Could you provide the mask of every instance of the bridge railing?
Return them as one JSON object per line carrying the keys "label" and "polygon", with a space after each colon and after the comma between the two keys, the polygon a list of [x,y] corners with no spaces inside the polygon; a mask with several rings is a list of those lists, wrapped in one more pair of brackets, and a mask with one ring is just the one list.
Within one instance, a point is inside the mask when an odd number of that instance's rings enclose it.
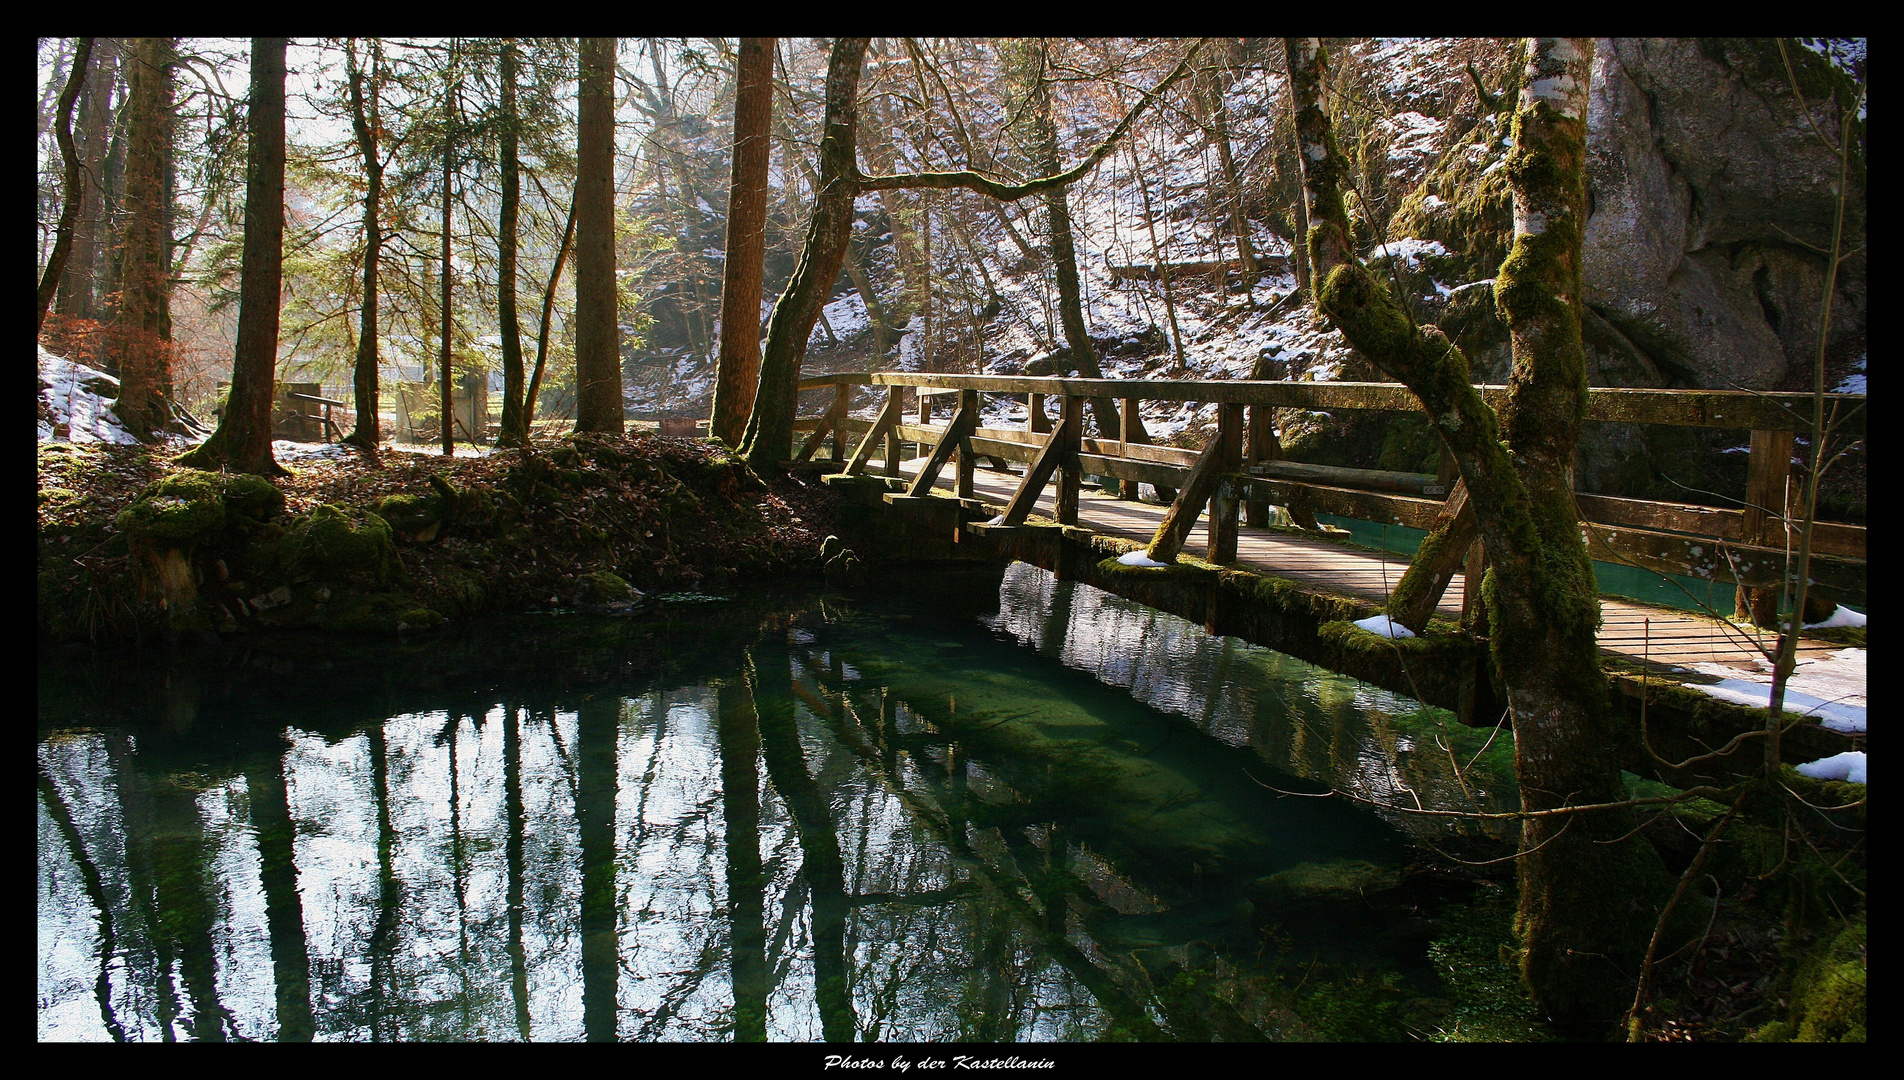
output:
{"label": "bridge railing", "polygon": [[[896,477],[902,441],[934,449],[915,494],[929,488],[941,467],[957,454],[960,497],[970,497],[972,458],[1031,463],[1005,524],[1017,524],[1054,473],[1060,478],[1058,519],[1076,524],[1076,488],[1082,475],[1114,478],[1126,499],[1144,482],[1174,503],[1151,549],[1153,557],[1172,558],[1205,505],[1212,502],[1211,561],[1233,562],[1238,506],[1258,525],[1268,504],[1291,507],[1298,522],[1312,525],[1315,512],[1426,529],[1462,498],[1457,475],[1445,458],[1440,475],[1320,466],[1282,460],[1273,409],[1420,412],[1419,402],[1402,384],[1274,381],[1155,381],[875,372],[832,374],[802,380],[802,390],[834,390],[824,415],[795,423],[810,434],[797,456],[806,461],[831,435],[834,457],[850,472],[862,471],[883,441],[886,473]],[[1808,435],[1811,395],[1734,391],[1591,388],[1584,413],[1588,421],[1750,430],[1747,486],[1735,508],[1577,493],[1577,501],[1593,558],[1759,589],[1777,589],[1787,561],[1783,508],[1789,506],[1795,437]],[[1846,522],[1819,522],[1814,529],[1812,577],[1824,596],[1858,602],[1865,598],[1866,529]],[[1218,403],[1218,433],[1201,452],[1142,443],[1129,418],[1146,401]],[[980,394],[1025,396],[1028,420],[1023,428],[980,428],[977,419]],[[1088,399],[1112,399],[1122,421],[1119,439],[1086,438],[1082,432],[1082,406]],[[1831,394],[1826,414],[1842,417],[1844,434],[1863,437],[1865,394]],[[886,390],[879,419],[867,422],[849,416],[859,387]],[[933,424],[933,401],[950,396],[957,400],[947,423]],[[1506,386],[1480,388],[1496,409],[1506,402]],[[1056,426],[1045,410],[1051,398],[1061,403]],[[843,441],[859,438],[849,461]]]}

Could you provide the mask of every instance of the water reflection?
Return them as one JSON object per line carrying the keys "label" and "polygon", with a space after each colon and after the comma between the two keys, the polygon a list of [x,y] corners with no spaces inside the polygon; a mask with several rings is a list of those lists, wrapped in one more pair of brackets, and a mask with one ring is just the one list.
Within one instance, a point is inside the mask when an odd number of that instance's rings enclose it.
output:
{"label": "water reflection", "polygon": [[1264,1039],[1326,1036],[1302,1002],[1314,972],[1381,970],[1411,1000],[1435,1000],[1421,897],[1400,874],[1407,850],[1392,823],[1339,801],[1281,797],[1270,788],[1339,783],[1375,797],[1501,789],[1491,748],[1465,779],[1448,762],[1474,757],[1482,739],[1402,700],[1019,565],[912,605],[807,596],[668,606],[646,621],[518,620],[431,641],[365,649],[302,640],[272,653],[42,659],[39,761],[39,1033],[42,1040],[893,1040]]}

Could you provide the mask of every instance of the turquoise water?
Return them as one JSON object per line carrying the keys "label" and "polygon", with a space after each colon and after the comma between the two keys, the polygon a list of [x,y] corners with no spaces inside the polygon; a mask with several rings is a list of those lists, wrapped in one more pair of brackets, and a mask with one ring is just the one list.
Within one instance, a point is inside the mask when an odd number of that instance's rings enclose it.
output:
{"label": "turquoise water", "polygon": [[[1736,587],[1731,584],[1645,570],[1634,567],[1595,561],[1594,568],[1601,593],[1674,609],[1730,616],[1734,610]],[[1425,535],[1426,531],[1398,525],[1384,525],[1356,519],[1316,514],[1319,522],[1347,529],[1354,543],[1412,557]]]}
{"label": "turquoise water", "polygon": [[1500,839],[1317,793],[1333,787],[1376,802],[1513,807],[1509,737],[1455,726],[1444,713],[1021,565],[878,581],[861,596],[796,592],[733,598],[681,596],[629,619],[558,615],[501,619],[412,640],[357,643],[292,636],[194,653],[59,651],[41,655],[38,706],[38,1032],[40,1040],[978,1041],[1416,1039],[1471,1033],[1483,1013],[1523,1038],[1541,1031],[1512,996],[1476,988],[1512,984],[1499,956],[1512,890],[1423,871],[1427,849],[1497,852]]}

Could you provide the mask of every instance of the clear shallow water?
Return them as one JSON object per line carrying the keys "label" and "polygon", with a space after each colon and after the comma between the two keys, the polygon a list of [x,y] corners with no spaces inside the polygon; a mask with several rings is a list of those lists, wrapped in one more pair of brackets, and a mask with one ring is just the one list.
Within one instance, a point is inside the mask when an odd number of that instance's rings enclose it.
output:
{"label": "clear shallow water", "polygon": [[1512,805],[1508,746],[1412,702],[1023,566],[888,580],[855,598],[810,594],[666,603],[642,618],[522,617],[401,644],[292,639],[198,656],[68,651],[40,660],[38,775],[39,1036],[43,1040],[287,1039],[972,1040],[1418,1038],[1458,1025],[1474,1002],[1461,977],[1490,962],[1502,897],[1441,891],[1432,876],[1409,872],[1411,839],[1460,848],[1471,836],[1346,801],[1282,795],[1337,786],[1375,800]]}

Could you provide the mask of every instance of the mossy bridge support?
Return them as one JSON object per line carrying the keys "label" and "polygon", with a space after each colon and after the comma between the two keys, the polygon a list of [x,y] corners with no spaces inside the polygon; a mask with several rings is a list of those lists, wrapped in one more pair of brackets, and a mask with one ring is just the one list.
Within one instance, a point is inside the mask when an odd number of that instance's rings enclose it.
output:
{"label": "mossy bridge support", "polygon": [[[1329,668],[1455,712],[1465,723],[1496,724],[1506,708],[1491,672],[1476,584],[1486,559],[1477,541],[1416,553],[1427,588],[1397,596],[1409,562],[1344,544],[1306,514],[1289,515],[1310,528],[1260,529],[1268,504],[1427,530],[1442,516],[1461,516],[1465,493],[1451,476],[1343,468],[1286,461],[1276,439],[1275,409],[1417,411],[1418,403],[1400,384],[1239,381],[1134,381],[878,372],[808,378],[801,387],[827,396],[821,415],[795,423],[806,434],[798,458],[807,462],[831,440],[828,482],[869,508],[869,519],[913,556],[1017,559]],[[1607,599],[1600,639],[1608,677],[1634,737],[1621,753],[1632,771],[1682,783],[1753,768],[1751,749],[1678,776],[1662,776],[1638,738],[1643,713],[1654,750],[1682,760],[1763,723],[1754,712],[1682,688],[1672,669],[1705,659],[1747,667],[1766,635],[1728,622]],[[1732,509],[1579,493],[1581,522],[1596,560],[1739,585],[1740,591],[1777,588],[1785,552],[1765,542],[1784,507]],[[1751,491],[1783,491],[1796,394],[1595,389],[1587,405],[1587,419],[1754,431]],[[1127,414],[1145,400],[1215,403],[1217,431],[1201,451],[1084,436],[1084,401],[1096,397],[1118,398]],[[1822,522],[1815,533],[1814,581],[1836,601],[1865,601],[1864,527]],[[1823,756],[1851,748],[1851,738],[1803,723],[1787,736]],[[1382,612],[1417,631],[1416,638],[1389,640],[1352,625]],[[982,427],[981,413],[1017,412],[1000,397],[1025,400],[1024,427]],[[877,394],[877,417],[854,419],[854,394]],[[1175,495],[1167,507],[1136,500],[1139,483]],[[1861,415],[1862,395],[1835,395],[1842,414]],[[934,424],[933,401],[951,399],[951,417]],[[1809,641],[1801,652],[1819,656],[1833,646]],[[1138,550],[1154,567],[1118,561]]]}

